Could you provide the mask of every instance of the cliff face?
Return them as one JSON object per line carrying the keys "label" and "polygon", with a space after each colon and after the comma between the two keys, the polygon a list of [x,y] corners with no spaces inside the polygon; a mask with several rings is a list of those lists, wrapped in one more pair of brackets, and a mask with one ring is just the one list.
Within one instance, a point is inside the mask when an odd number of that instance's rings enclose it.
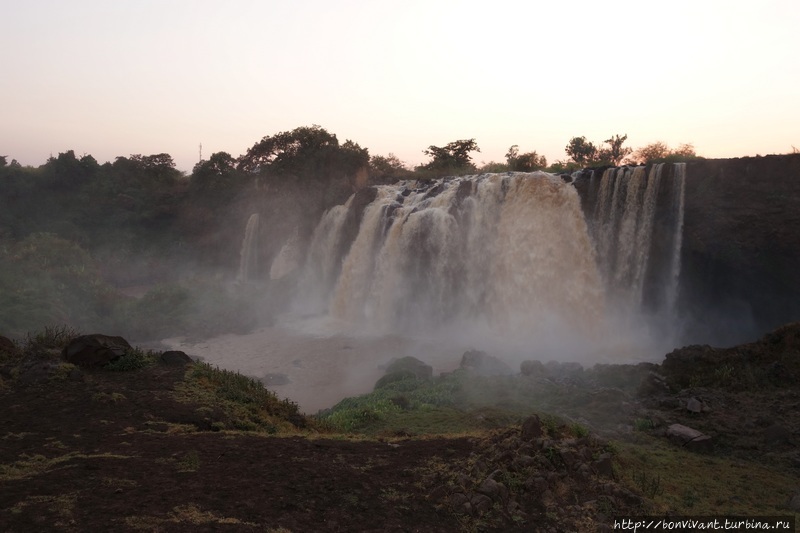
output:
{"label": "cliff face", "polygon": [[757,336],[782,324],[800,319],[800,154],[719,160],[704,160],[687,163],[687,171],[679,307],[680,314],[686,319],[687,341],[717,344],[731,344]]}

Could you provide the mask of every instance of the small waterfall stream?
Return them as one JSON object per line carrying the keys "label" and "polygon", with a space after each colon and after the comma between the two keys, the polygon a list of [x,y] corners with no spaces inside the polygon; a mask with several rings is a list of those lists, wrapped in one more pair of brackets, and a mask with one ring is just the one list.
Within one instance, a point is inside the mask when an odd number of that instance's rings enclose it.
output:
{"label": "small waterfall stream", "polygon": [[239,274],[237,279],[240,283],[250,281],[257,268],[257,253],[259,221],[259,215],[255,212],[248,219],[240,251],[240,263]]}

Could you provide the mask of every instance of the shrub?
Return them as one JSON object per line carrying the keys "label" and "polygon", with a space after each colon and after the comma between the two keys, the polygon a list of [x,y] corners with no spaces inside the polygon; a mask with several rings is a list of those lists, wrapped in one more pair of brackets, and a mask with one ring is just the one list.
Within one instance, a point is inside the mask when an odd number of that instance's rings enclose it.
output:
{"label": "shrub", "polygon": [[122,356],[108,363],[104,368],[113,371],[131,371],[136,370],[150,366],[156,363],[158,359],[157,354],[151,350],[145,351],[137,347],[127,352]]}

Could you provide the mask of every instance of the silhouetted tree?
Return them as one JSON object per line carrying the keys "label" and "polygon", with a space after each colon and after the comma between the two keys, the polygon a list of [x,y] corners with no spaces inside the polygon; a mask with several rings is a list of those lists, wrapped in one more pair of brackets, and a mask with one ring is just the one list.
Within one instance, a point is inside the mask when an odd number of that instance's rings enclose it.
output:
{"label": "silhouetted tree", "polygon": [[387,156],[382,156],[378,155],[370,157],[369,168],[370,180],[374,182],[387,182],[389,181],[403,179],[409,176],[411,172],[401,160],[395,154],[391,153]]}
{"label": "silhouetted tree", "polygon": [[511,171],[529,172],[543,169],[547,167],[547,161],[545,156],[539,156],[536,151],[520,154],[519,153],[518,145],[512,145],[509,149],[506,155],[506,159]]}
{"label": "silhouetted tree", "polygon": [[340,145],[336,136],[317,125],[309,127],[300,127],[293,130],[265,137],[238,159],[237,170],[244,172],[272,178],[276,177],[323,181],[335,178],[352,178],[360,170],[366,167],[369,161],[368,150],[349,140]]}
{"label": "silhouetted tree", "polygon": [[569,142],[565,149],[565,151],[572,160],[579,165],[584,166],[589,166],[596,162],[598,151],[597,147],[592,143],[586,140],[586,137],[582,136],[580,137],[573,137]]}
{"label": "silhouetted tree", "polygon": [[608,148],[603,148],[599,151],[598,156],[599,163],[617,166],[628,156],[632,153],[632,149],[628,147],[622,147],[623,143],[627,140],[627,134],[621,136],[617,134],[606,140],[603,143],[608,145]]}
{"label": "silhouetted tree", "polygon": [[213,194],[217,199],[224,198],[230,198],[244,181],[242,174],[236,169],[236,159],[227,152],[218,152],[211,155],[208,160],[203,160],[196,164],[190,177],[190,190],[202,194]]}
{"label": "silhouetted tree", "polygon": [[432,158],[430,162],[422,166],[421,168],[437,172],[451,172],[453,173],[475,171],[475,167],[470,156],[470,152],[481,152],[474,139],[453,141],[443,147],[439,147],[432,145],[422,152]]}
{"label": "silhouetted tree", "polygon": [[641,164],[646,164],[660,162],[677,162],[699,158],[692,144],[688,143],[681,144],[677,149],[670,149],[668,145],[662,141],[658,141],[647,145],[636,150],[631,157],[632,160]]}

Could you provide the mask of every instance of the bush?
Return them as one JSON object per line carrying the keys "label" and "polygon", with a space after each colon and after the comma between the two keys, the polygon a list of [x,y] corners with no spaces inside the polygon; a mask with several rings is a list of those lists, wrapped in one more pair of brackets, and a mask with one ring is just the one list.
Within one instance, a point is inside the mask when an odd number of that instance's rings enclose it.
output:
{"label": "bush", "polygon": [[155,364],[158,360],[158,355],[154,352],[150,350],[144,351],[137,347],[127,352],[122,356],[107,364],[104,368],[113,371],[131,371],[140,369]]}

